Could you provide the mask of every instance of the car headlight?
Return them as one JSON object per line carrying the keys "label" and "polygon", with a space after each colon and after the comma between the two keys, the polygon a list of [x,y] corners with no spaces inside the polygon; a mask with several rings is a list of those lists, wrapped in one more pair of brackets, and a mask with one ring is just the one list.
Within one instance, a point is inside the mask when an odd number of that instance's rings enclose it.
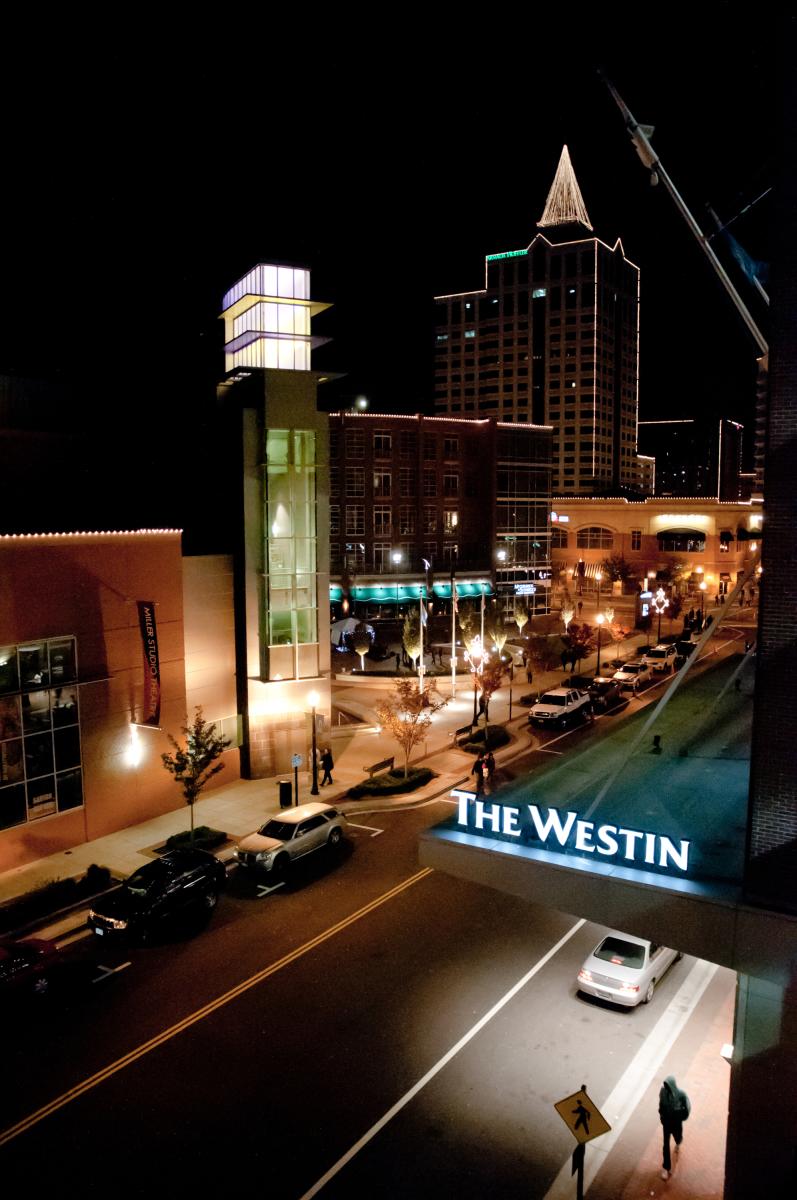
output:
{"label": "car headlight", "polygon": [[257,853],[257,861],[265,865],[270,865],[273,859],[273,852],[267,851]]}

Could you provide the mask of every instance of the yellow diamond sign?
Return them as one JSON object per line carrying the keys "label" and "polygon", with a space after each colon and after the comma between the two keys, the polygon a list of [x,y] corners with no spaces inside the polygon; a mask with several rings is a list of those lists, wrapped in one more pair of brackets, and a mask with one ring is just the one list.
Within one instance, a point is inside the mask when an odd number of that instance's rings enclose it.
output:
{"label": "yellow diamond sign", "polygon": [[585,1143],[610,1131],[611,1127],[583,1088],[577,1092],[556,1103],[554,1107],[579,1143]]}

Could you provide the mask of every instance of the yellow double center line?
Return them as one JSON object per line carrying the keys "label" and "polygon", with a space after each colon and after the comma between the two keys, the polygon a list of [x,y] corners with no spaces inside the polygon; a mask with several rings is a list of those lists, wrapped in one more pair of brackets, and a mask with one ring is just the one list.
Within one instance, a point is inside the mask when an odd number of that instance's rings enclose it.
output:
{"label": "yellow double center line", "polygon": [[222,995],[123,1056],[7,1129],[0,1134],[0,1146],[7,1143],[152,1051],[200,1021],[206,1018],[250,989],[311,951],[432,873],[432,868],[425,868],[317,936],[249,978]]}

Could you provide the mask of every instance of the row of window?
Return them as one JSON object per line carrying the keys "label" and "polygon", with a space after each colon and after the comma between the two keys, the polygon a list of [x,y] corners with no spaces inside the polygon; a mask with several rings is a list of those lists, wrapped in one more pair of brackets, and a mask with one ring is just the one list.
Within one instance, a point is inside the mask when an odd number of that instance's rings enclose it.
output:
{"label": "row of window", "polygon": [[[370,477],[373,498],[389,499],[394,496],[394,472],[386,469],[375,469]],[[364,467],[346,467],[345,472],[345,497],[358,499],[366,496],[366,476]],[[398,495],[402,498],[413,498],[417,492],[417,472],[412,468],[399,468]],[[430,498],[437,496],[441,478],[435,469],[423,469],[422,476],[423,496]],[[456,498],[460,496],[460,475],[456,472],[444,472],[442,476],[442,494],[444,498]],[[340,469],[332,467],[330,471],[330,496],[334,498],[340,496]],[[473,498],[477,493],[477,480],[474,473],[465,478],[465,495]]]}
{"label": "row of window", "polygon": [[[375,506],[372,510],[374,536],[391,536],[395,531],[400,535],[412,536],[416,531],[416,509],[408,507],[399,508],[397,523],[394,527],[393,511],[390,507]],[[428,534],[437,532],[439,519],[446,534],[457,530],[459,523],[459,512],[455,509],[445,509],[440,515],[437,508],[428,506],[422,509],[422,533]],[[345,506],[345,535],[350,536],[366,536],[365,505],[354,504]],[[330,509],[330,537],[341,535],[340,506],[332,505]]]}
{"label": "row of window", "polygon": [[[366,450],[366,431],[361,428],[350,428],[345,430],[345,454],[347,459],[364,459]],[[375,431],[372,435],[372,449],[373,457],[379,459],[392,458],[396,440],[393,433],[388,431]],[[418,435],[416,431],[400,431],[398,437],[398,450],[400,458],[416,458],[418,450]],[[442,439],[442,453],[444,461],[458,461],[460,453],[460,439],[455,436],[447,436]],[[438,461],[440,448],[439,439],[432,435],[423,435],[423,455],[425,461]],[[330,456],[334,459],[340,456],[340,440],[338,431],[333,430],[331,434],[330,447]]]}
{"label": "row of window", "polygon": [[[415,543],[401,543],[397,546],[392,543],[373,543],[370,557],[363,544],[330,543],[330,569],[332,574],[339,574],[345,570],[353,574],[371,570],[375,573],[388,573],[392,570],[400,571],[413,563],[416,553]],[[459,551],[459,543],[454,541],[444,541],[442,547],[442,562],[452,566],[458,561]],[[423,542],[422,551],[423,557],[433,563],[440,560],[440,542]],[[393,555],[400,555],[398,561],[394,561]],[[385,597],[389,599],[388,589]]]}

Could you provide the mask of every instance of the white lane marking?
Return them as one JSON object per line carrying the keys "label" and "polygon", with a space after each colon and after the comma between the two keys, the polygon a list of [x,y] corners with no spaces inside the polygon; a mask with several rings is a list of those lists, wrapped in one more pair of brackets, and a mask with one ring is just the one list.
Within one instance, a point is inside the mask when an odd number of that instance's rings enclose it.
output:
{"label": "white lane marking", "polygon": [[373,838],[385,832],[385,830],[380,828],[363,825],[347,820],[347,825],[356,828],[365,830],[371,832],[371,837]]}
{"label": "white lane marking", "polygon": [[580,918],[550,950],[546,952],[528,972],[397,1102],[302,1196],[300,1200],[310,1200],[390,1122],[509,1002],[573,936],[586,922]]}
{"label": "white lane marking", "polygon": [[286,881],[282,880],[274,885],[258,884],[257,889],[258,898],[262,898],[283,886]]}
{"label": "white lane marking", "polygon": [[108,978],[112,975],[121,971],[132,965],[130,960],[115,967],[109,967],[102,964],[97,964],[101,974],[93,979],[91,983],[98,983]]}
{"label": "white lane marking", "polygon": [[536,748],[534,752],[546,753],[558,756],[563,756],[564,752],[557,751],[548,749],[549,748],[541,746]]}
{"label": "white lane marking", "polygon": [[[718,969],[717,965],[703,960],[697,960],[683,983],[606,1100],[598,1101],[601,1112],[612,1125],[611,1132],[589,1144],[585,1161],[584,1192],[588,1190],[641,1100],[648,1086],[692,1014]],[[567,1159],[543,1200],[572,1200],[573,1191],[571,1161]],[[594,1097],[598,1089],[593,1085],[589,1092]]]}

